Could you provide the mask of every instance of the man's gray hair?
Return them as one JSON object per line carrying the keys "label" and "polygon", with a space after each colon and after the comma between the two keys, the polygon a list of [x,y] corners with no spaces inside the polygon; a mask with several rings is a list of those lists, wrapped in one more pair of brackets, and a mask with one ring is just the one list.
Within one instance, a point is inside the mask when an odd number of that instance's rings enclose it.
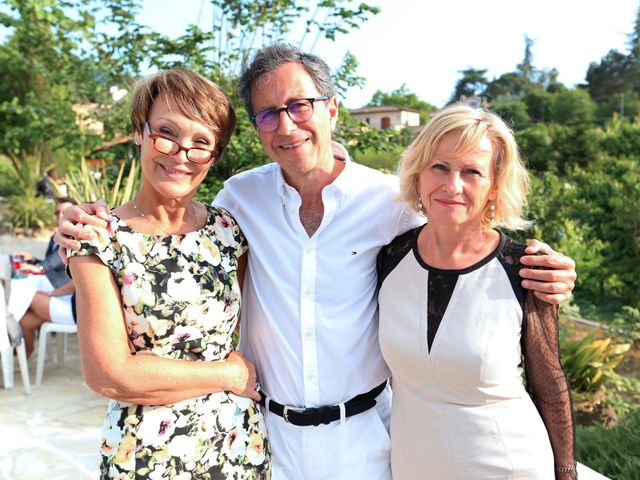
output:
{"label": "man's gray hair", "polygon": [[285,63],[293,62],[301,64],[313,81],[321,95],[331,97],[336,96],[329,67],[322,59],[315,55],[306,53],[292,45],[284,43],[276,43],[257,52],[249,66],[243,72],[239,82],[239,92],[248,114],[254,114],[251,95],[252,88],[263,76],[273,72]]}

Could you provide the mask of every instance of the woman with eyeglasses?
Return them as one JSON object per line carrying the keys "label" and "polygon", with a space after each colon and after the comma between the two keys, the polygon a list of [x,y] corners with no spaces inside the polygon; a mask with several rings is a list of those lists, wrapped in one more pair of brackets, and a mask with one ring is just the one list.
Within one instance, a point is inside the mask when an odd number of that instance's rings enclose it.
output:
{"label": "woman with eyeglasses", "polygon": [[232,334],[239,318],[241,285],[248,243],[228,211],[196,202],[193,196],[213,163],[220,159],[235,127],[235,111],[221,87],[186,69],[161,71],[139,82],[133,94],[131,117],[135,141],[140,147],[142,185],[131,201],[114,209],[106,229],[95,229],[94,240],[82,241],[80,251],[70,252],[69,268],[77,289],[78,331],[84,377],[90,388],[110,398],[101,445],[101,478],[227,478],[262,479],[270,476],[270,454],[264,421],[255,402],[260,399],[254,366],[235,350]]}

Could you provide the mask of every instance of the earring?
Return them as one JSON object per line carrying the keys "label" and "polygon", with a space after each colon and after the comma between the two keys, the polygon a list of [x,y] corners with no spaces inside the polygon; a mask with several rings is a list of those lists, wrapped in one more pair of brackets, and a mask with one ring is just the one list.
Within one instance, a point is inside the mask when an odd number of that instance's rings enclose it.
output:
{"label": "earring", "polygon": [[493,202],[490,207],[490,224],[492,225],[494,224],[495,214],[495,205]]}
{"label": "earring", "polygon": [[424,206],[422,201],[420,197],[419,197],[417,202],[416,204],[416,208],[419,214],[420,215],[424,217],[425,215]]}

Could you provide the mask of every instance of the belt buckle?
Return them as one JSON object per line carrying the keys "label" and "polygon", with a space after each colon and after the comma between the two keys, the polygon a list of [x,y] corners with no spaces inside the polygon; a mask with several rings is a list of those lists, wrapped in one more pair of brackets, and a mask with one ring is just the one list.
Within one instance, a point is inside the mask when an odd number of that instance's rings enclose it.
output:
{"label": "belt buckle", "polygon": [[289,420],[288,415],[289,410],[296,412],[301,412],[305,410],[302,408],[297,408],[291,407],[284,405],[283,408],[283,414],[282,416],[286,423],[293,423]]}
{"label": "belt buckle", "polygon": [[288,406],[285,405],[283,409],[283,417],[285,421],[285,422],[290,423],[288,416],[288,410],[289,410]]}

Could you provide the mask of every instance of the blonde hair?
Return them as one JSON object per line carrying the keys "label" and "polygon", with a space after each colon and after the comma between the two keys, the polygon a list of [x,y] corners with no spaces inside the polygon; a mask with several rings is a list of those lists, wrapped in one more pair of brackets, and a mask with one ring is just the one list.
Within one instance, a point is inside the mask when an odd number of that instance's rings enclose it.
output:
{"label": "blonde hair", "polygon": [[218,160],[229,142],[236,125],[236,117],[235,110],[229,98],[220,86],[204,77],[190,70],[183,68],[174,68],[158,72],[137,82],[134,88],[131,112],[131,122],[135,133],[142,134],[153,104],[159,98],[163,98],[169,106],[177,108],[182,114],[191,119],[203,123],[210,128],[216,139],[216,156]]}
{"label": "blonde hair", "polygon": [[528,173],[520,157],[513,133],[500,117],[486,110],[462,105],[453,105],[439,110],[403,154],[399,165],[400,191],[399,198],[416,211],[419,198],[418,185],[418,176],[427,167],[444,136],[452,132],[459,136],[455,154],[462,154],[475,151],[486,134],[493,146],[493,187],[495,194],[494,200],[485,205],[482,216],[482,223],[487,226],[491,225],[491,203],[495,205],[493,226],[516,230],[527,228],[531,223],[523,218],[523,209],[526,205],[529,182]]}

